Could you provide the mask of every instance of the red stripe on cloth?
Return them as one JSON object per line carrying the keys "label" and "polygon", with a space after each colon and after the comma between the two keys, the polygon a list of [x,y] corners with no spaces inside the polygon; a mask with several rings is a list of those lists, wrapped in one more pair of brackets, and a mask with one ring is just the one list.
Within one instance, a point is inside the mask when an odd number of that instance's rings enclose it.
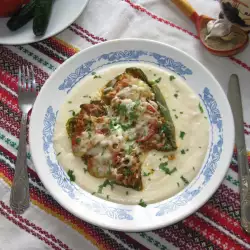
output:
{"label": "red stripe on cloth", "polygon": [[[12,161],[13,164],[15,162],[17,157],[1,145],[0,146],[0,152],[2,152],[5,156],[9,157]],[[28,171],[29,175],[33,178],[38,182],[40,182],[40,179],[36,172],[32,169],[28,167]],[[7,169],[2,166],[2,168],[0,170],[2,172],[5,174],[5,173],[9,176],[7,177],[13,177],[12,172],[13,174],[15,173],[11,171],[11,172],[7,171]],[[4,172],[5,171],[6,171],[8,172]],[[12,170],[14,171],[14,169]]]}
{"label": "red stripe on cloth", "polygon": [[186,226],[183,222],[180,222],[165,228],[160,229],[153,231],[156,234],[165,240],[171,243],[176,247],[179,249],[187,250],[188,249],[193,250],[198,249],[196,250],[203,249],[215,249],[216,247],[210,240],[204,237],[198,232],[197,232]]}
{"label": "red stripe on cloth", "polygon": [[4,211],[4,209],[0,207],[0,213],[7,219],[16,225],[20,228],[24,230],[28,233],[32,235],[48,245],[49,246],[56,250],[60,250],[61,249],[52,242],[48,240],[44,237],[39,234],[30,228],[26,226],[19,221],[14,218],[8,214],[8,213]]}
{"label": "red stripe on cloth", "polygon": [[[132,8],[138,11],[142,12],[146,14],[152,18],[162,23],[164,23],[172,27],[182,31],[183,32],[197,39],[200,37],[191,32],[171,22],[156,15],[152,13],[143,7],[139,5],[135,4],[130,0],[122,0],[129,4]],[[236,63],[248,71],[250,71],[250,66],[238,59],[234,57],[229,57],[229,59]]]}
{"label": "red stripe on cloth", "polygon": [[91,37],[92,39],[104,42],[105,41],[106,41],[108,40],[102,37],[96,36],[88,31],[88,30],[85,29],[79,25],[75,23],[74,22],[71,26],[75,27],[76,29],[80,30],[84,33]]}
{"label": "red stripe on cloth", "polygon": [[60,56],[55,54],[52,50],[50,50],[47,48],[38,43],[34,43],[29,45],[31,46],[40,52],[49,57],[55,61],[61,64],[62,63],[66,60],[64,58]]}
{"label": "red stripe on cloth", "polygon": [[98,42],[92,40],[87,36],[83,34],[79,31],[75,29],[74,29],[71,27],[67,28],[72,31],[74,33],[90,43],[94,45],[98,43]]}
{"label": "red stripe on cloth", "polygon": [[0,88],[0,99],[2,102],[4,104],[10,109],[18,115],[22,114],[21,113],[18,107],[18,100],[17,96],[14,95],[10,92],[3,88]]}
{"label": "red stripe on cloth", "polygon": [[10,89],[14,92],[16,93],[17,91],[17,81],[18,81],[17,77],[14,76],[10,74],[7,71],[3,70],[0,66],[0,82],[7,86]]}
{"label": "red stripe on cloth", "polygon": [[127,3],[134,9],[138,11],[142,12],[146,14],[152,18],[162,23],[164,23],[172,27],[182,31],[197,39],[200,37],[191,32],[173,23],[154,14],[149,11],[141,6],[133,3],[132,1],[128,0],[122,0]]}
{"label": "red stripe on cloth", "polygon": [[31,66],[32,65],[33,67],[36,79],[36,81],[38,84],[42,84],[48,79],[49,75],[45,72],[39,68],[37,66],[26,60],[22,57],[20,56],[3,46],[0,46],[0,52],[1,58],[4,58],[4,60],[0,60],[0,67],[4,70],[8,72],[12,75],[15,75],[17,71],[19,66],[24,65],[26,66],[27,65]]}
{"label": "red stripe on cloth", "polygon": [[244,247],[222,232],[218,229],[214,227],[196,215],[192,215],[183,221],[184,224],[190,228],[198,232],[202,235],[209,240],[213,242],[214,245],[223,249],[223,247],[227,246],[229,250],[230,249],[241,250],[245,250],[245,247]]}
{"label": "red stripe on cloth", "polygon": [[199,211],[203,213],[203,215],[209,218],[215,222],[216,223],[217,223],[231,233],[235,235],[243,241],[248,243],[249,245],[250,243],[250,236],[245,233],[240,225],[240,222],[231,218],[225,213],[214,207],[210,205],[207,204],[203,206]]}
{"label": "red stripe on cloth", "polygon": [[59,53],[67,57],[68,58],[74,55],[76,52],[75,50],[69,47],[68,47],[61,43],[56,38],[52,37],[51,38],[43,40],[41,43],[45,44],[49,47],[53,49]]}
{"label": "red stripe on cloth", "polygon": [[40,227],[31,222],[27,219],[23,217],[22,216],[17,214],[8,206],[2,201],[0,201],[0,205],[8,214],[13,216],[14,218],[18,220],[22,223],[31,228],[35,231],[36,231],[41,235],[46,237],[46,238],[51,240],[52,242],[57,244],[63,249],[69,250],[70,248],[64,243],[53,235],[49,233]]}
{"label": "red stripe on cloth", "polygon": [[223,184],[222,184],[216,192],[212,197],[207,203],[207,204],[212,206],[227,214],[227,216],[229,216],[235,220],[239,221],[240,219],[240,199],[239,194],[235,193],[234,191]]}

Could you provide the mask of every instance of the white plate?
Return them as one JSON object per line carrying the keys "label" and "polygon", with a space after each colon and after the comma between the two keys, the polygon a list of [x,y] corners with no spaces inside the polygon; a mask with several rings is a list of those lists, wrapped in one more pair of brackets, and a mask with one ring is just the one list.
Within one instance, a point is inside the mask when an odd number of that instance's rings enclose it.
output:
{"label": "white plate", "polygon": [[33,30],[32,28],[33,22],[31,21],[26,25],[16,31],[12,32],[7,28],[6,24],[9,18],[0,18],[0,44],[5,44],[14,45],[31,43],[40,41],[55,35],[63,30],[73,23],[79,16],[82,12],[86,6],[89,0],[55,0],[53,6],[51,15],[48,27],[44,36],[37,37],[33,34]]}
{"label": "white plate", "polygon": [[[183,52],[167,45],[153,41],[137,39],[126,39],[106,42],[91,47],[77,54],[67,61],[57,69],[44,85],[37,99],[33,109],[30,126],[30,144],[32,156],[37,172],[45,186],[54,198],[66,209],[83,220],[105,228],[127,231],[139,231],[150,230],[170,225],[183,219],[194,212],[204,204],[216,190],[222,181],[227,170],[232,156],[234,141],[234,125],[231,110],[225,94],[216,79],[199,63]],[[184,190],[173,197],[158,203],[148,205],[145,209],[137,205],[123,205],[104,200],[90,194],[78,187],[75,183],[71,183],[67,175],[62,168],[58,165],[54,151],[52,140],[57,111],[68,93],[82,78],[101,68],[120,63],[141,62],[155,65],[174,72],[185,79],[187,83],[200,97],[210,122],[210,139],[208,151],[202,167],[199,173],[195,178]]]}

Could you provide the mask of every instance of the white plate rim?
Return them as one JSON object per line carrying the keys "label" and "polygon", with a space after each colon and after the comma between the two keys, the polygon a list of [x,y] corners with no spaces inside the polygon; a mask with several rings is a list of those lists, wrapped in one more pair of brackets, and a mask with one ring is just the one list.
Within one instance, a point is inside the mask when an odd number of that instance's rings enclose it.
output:
{"label": "white plate rim", "polygon": [[[231,145],[229,145],[230,150],[231,154],[228,154],[227,161],[225,164],[226,166],[220,174],[220,181],[215,184],[209,191],[206,197],[203,197],[202,201],[197,204],[193,205],[191,210],[187,212],[183,215],[179,216],[178,220],[170,220],[167,224],[170,225],[179,221],[187,217],[192,214],[200,208],[214,193],[222,182],[230,164],[234,146],[234,124],[231,109],[225,94],[222,88],[213,75],[199,62],[186,53],[178,49],[167,44],[151,40],[145,39],[127,38],[125,39],[120,39],[112,40],[99,44],[90,47],[80,52],[69,59],[65,63],[61,65],[54,71],[41,90],[33,109],[36,110],[36,106],[43,93],[45,90],[45,86],[47,86],[53,79],[57,73],[61,71],[65,65],[69,65],[79,54],[84,54],[86,51],[95,50],[96,47],[103,46],[103,44],[110,44],[119,42],[123,41],[134,42],[132,41],[139,42],[154,43],[155,45],[160,44],[158,45],[166,46],[171,49],[183,54],[202,68],[213,80],[215,84],[216,82],[216,87],[220,90],[222,97],[229,109],[226,111],[230,111],[227,115],[232,122],[231,127],[232,132]],[[119,225],[111,226],[103,221],[101,222],[94,221],[91,219],[84,217],[79,211],[73,210],[75,211],[69,210],[72,213],[76,216],[92,224],[105,228],[113,230],[132,232],[145,231],[152,230],[166,226],[164,223],[159,224],[150,226],[146,228],[139,225],[135,228],[125,228]],[[32,127],[34,119],[33,118],[34,114],[32,113],[31,117],[30,142],[30,148],[33,161],[36,167],[35,160],[33,159],[35,142],[32,139]],[[50,187],[43,177],[41,169],[36,168],[38,174],[47,190],[50,191]],[[62,202],[57,194],[50,192],[53,197],[66,209],[68,209],[66,204]]]}

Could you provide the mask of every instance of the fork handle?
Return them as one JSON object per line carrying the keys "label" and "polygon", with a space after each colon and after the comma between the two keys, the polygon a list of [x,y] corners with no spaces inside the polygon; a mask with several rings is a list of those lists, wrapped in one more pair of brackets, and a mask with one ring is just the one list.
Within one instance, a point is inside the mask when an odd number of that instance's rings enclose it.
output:
{"label": "fork handle", "polygon": [[26,128],[27,122],[27,113],[23,112],[21,120],[21,125],[20,134],[19,145],[16,163],[15,168],[14,180],[12,184],[11,190],[10,201],[10,205],[13,210],[17,213],[20,214],[24,212],[29,206],[30,197],[29,192],[29,182],[27,169],[26,158],[26,136],[27,132]]}

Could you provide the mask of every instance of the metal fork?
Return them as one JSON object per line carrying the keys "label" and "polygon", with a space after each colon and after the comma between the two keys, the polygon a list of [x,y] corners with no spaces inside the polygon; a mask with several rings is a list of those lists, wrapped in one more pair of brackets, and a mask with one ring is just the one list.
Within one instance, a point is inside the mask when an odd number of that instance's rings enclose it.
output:
{"label": "metal fork", "polygon": [[27,67],[23,66],[19,67],[18,80],[18,105],[22,112],[21,124],[20,133],[18,153],[15,168],[14,180],[12,185],[10,199],[10,206],[16,213],[20,214],[24,212],[29,206],[30,199],[29,190],[29,184],[27,168],[26,159],[26,146],[27,124],[27,116],[35,101],[36,97],[36,80],[35,82],[33,67]]}

